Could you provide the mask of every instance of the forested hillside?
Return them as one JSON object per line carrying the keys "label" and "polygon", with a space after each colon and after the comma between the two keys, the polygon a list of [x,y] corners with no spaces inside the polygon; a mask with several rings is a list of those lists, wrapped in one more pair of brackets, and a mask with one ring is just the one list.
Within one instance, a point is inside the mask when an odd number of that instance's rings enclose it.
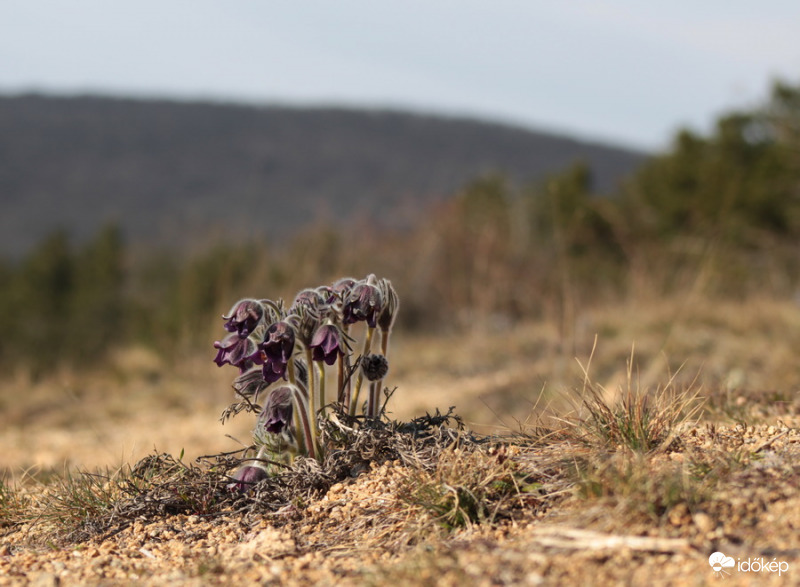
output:
{"label": "forested hillside", "polygon": [[200,244],[211,234],[221,238],[280,236],[308,221],[374,218],[384,222],[414,221],[415,212],[450,196],[471,179],[488,172],[499,172],[522,184],[541,179],[580,160],[590,167],[596,192],[612,191],[622,177],[632,172],[645,159],[641,153],[491,123],[388,111],[270,107],[82,97],[62,98],[29,95],[0,98],[0,254],[19,256],[57,227],[82,241],[108,222],[117,222],[127,242],[156,242],[181,245]]}

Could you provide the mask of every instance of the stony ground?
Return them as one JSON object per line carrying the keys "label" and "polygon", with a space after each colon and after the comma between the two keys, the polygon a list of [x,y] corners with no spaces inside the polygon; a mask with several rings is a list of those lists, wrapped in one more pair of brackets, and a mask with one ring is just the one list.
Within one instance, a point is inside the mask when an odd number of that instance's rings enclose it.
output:
{"label": "stony ground", "polygon": [[[338,481],[307,503],[286,504],[261,514],[224,511],[214,515],[186,514],[143,517],[110,532],[64,542],[57,521],[37,519],[3,529],[0,541],[0,585],[224,584],[351,585],[389,584],[444,585],[635,584],[708,584],[719,579],[709,565],[709,554],[719,551],[737,560],[784,563],[783,572],[729,570],[724,584],[797,584],[800,569],[800,429],[787,424],[755,426],[688,427],[670,449],[644,456],[620,450],[602,451],[563,440],[545,444],[518,439],[469,449],[443,450],[439,466],[445,473],[427,471],[403,460],[376,462],[356,476]],[[438,488],[479,486],[464,479],[482,465],[493,471],[500,461],[513,467],[516,477],[529,483],[501,500],[487,492],[488,511],[461,525],[446,522],[450,501],[443,508],[417,491],[426,484]],[[569,474],[569,460],[583,462],[580,474]]]}
{"label": "stony ground", "polygon": [[[709,369],[720,375],[699,386],[704,407],[677,425],[668,443],[649,450],[633,450],[623,442],[591,436],[587,425],[537,426],[534,418],[501,436],[478,442],[442,443],[434,460],[414,461],[413,452],[374,458],[293,499],[255,507],[238,501],[216,511],[146,513],[105,525],[83,524],[58,503],[64,471],[114,469],[163,451],[192,465],[196,456],[238,447],[225,433],[245,440],[253,423],[244,420],[222,428],[214,423],[225,402],[226,379],[215,371],[166,375],[153,357],[126,357],[113,378],[84,379],[67,375],[41,382],[14,379],[2,390],[4,426],[0,434],[6,482],[0,503],[0,585],[197,585],[262,583],[288,585],[400,585],[727,584],[800,584],[800,405],[791,383],[796,372],[783,365],[773,388],[765,369],[743,369],[713,361]],[[492,355],[493,342],[480,337],[469,342],[475,362],[455,358],[442,370],[442,341],[416,341],[413,347],[425,349],[423,361],[401,358],[395,367],[405,399],[397,398],[399,420],[419,415],[424,404],[446,408],[454,390],[462,386],[468,421],[475,423],[481,405],[488,416],[474,428],[484,435],[494,431],[489,424],[519,417],[494,410],[503,397],[497,389],[519,390],[521,382],[543,378],[541,364]],[[502,335],[516,347],[546,355],[552,350],[547,327],[528,327]],[[775,325],[753,330],[750,345],[757,345],[796,316],[790,308],[759,310],[754,323],[773,316]],[[771,368],[789,355],[792,339],[752,359]],[[734,565],[715,573],[708,557],[718,551],[733,559]],[[605,382],[619,382],[625,374],[599,361]],[[737,341],[724,336],[724,355],[737,352]],[[459,496],[478,495],[478,509]],[[26,389],[25,401],[11,399],[21,386]],[[710,322],[692,328],[690,338]],[[624,328],[615,337],[629,338]],[[709,357],[720,350],[706,347]],[[726,376],[737,380],[724,386]]]}

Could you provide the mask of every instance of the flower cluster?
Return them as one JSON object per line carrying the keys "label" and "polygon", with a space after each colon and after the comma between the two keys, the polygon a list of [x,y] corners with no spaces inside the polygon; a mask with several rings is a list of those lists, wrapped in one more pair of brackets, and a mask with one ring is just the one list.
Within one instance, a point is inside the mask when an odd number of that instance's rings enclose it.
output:
{"label": "flower cluster", "polygon": [[[376,418],[381,414],[380,392],[388,367],[387,359],[389,339],[399,306],[398,297],[390,281],[371,275],[362,280],[343,278],[330,285],[299,291],[290,307],[285,308],[283,300],[245,299],[238,301],[223,318],[227,337],[214,343],[217,353],[214,361],[220,366],[228,364],[240,370],[232,385],[241,402],[228,409],[234,413],[245,410],[258,412],[258,422],[254,433],[257,445],[271,447],[273,455],[287,451],[321,459],[324,448],[319,443],[319,418],[327,418],[334,403],[343,411],[355,416],[361,410],[366,417]],[[363,405],[358,404],[364,381],[370,390]],[[356,330],[364,336],[360,349],[356,352]],[[380,335],[380,343],[375,338],[376,330]]]}

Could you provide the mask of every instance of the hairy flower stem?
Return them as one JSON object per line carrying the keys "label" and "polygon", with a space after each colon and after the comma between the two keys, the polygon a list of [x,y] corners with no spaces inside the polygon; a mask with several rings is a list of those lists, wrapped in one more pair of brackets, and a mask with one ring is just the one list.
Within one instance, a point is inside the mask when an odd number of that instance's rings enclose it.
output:
{"label": "hairy flower stem", "polygon": [[293,385],[297,386],[295,366],[294,367],[294,362],[291,358],[287,364],[287,374],[289,382]]}
{"label": "hairy flower stem", "polygon": [[378,391],[378,382],[370,382],[369,387],[369,391],[368,414],[367,412],[368,417],[373,418],[377,417],[378,413],[379,394]]}
{"label": "hairy flower stem", "polygon": [[253,459],[257,462],[254,464],[260,464],[260,460],[266,459],[269,450],[268,446],[264,445],[262,446],[261,446],[256,455]]}
{"label": "hairy flower stem", "polygon": [[319,409],[324,411],[326,404],[326,388],[325,367],[323,361],[317,361],[317,367],[319,374]]}
{"label": "hairy flower stem", "polygon": [[337,401],[343,405],[350,405],[345,403],[345,401],[349,401],[345,388],[344,377],[345,379],[345,355],[340,355],[337,360]]}
{"label": "hairy flower stem", "polygon": [[[391,330],[387,329],[388,330],[381,329],[381,353],[384,357],[384,358],[388,359],[389,341]],[[377,381],[377,388],[379,392],[383,387],[383,377]]]}
{"label": "hairy flower stem", "polygon": [[388,358],[389,339],[391,332],[390,330],[381,330],[381,353],[383,356]]}
{"label": "hairy flower stem", "polygon": [[317,418],[317,411],[315,393],[316,389],[315,382],[316,377],[314,371],[314,363],[312,357],[312,352],[310,348],[305,348],[307,370],[308,386],[308,418],[310,425],[311,443],[315,448],[317,445],[317,433],[318,429]]}
{"label": "hairy flower stem", "polygon": [[[304,445],[308,451],[308,436],[307,432],[308,424],[306,415],[306,408],[299,405],[296,398],[294,400],[293,420],[298,449],[302,453]],[[297,386],[295,367],[294,360],[290,358],[287,367],[287,373],[289,381],[298,391],[300,386]]]}
{"label": "hairy flower stem", "polygon": [[[350,414],[355,415],[358,405],[358,401],[363,380],[363,371],[359,369],[356,377],[355,390],[350,406]],[[362,352],[362,358],[370,352],[372,340],[375,328],[373,327],[368,327]]]}
{"label": "hairy flower stem", "polygon": [[299,417],[302,427],[303,432],[301,434],[299,425],[296,429],[300,437],[298,437],[298,447],[302,449],[301,441],[305,443],[306,451],[307,455],[311,458],[316,458],[316,454],[315,445],[316,441],[312,433],[313,429],[309,421],[308,412],[308,404],[304,394],[298,387],[293,387],[293,396],[295,417]]}
{"label": "hairy flower stem", "polygon": [[[345,353],[339,356],[337,363],[337,398],[341,405],[349,410],[351,395],[351,381],[349,377],[345,382],[346,373],[350,372],[350,353]],[[343,325],[343,331],[345,339],[349,339],[350,325]]]}

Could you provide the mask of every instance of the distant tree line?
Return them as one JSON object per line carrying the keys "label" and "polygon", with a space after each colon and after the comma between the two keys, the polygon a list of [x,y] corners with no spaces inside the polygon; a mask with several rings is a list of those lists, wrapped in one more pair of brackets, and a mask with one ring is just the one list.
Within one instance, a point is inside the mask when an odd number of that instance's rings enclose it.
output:
{"label": "distant tree line", "polygon": [[566,331],[580,307],[628,296],[658,296],[698,290],[714,296],[794,295],[800,285],[800,88],[777,82],[767,102],[753,111],[733,113],[720,119],[709,137],[681,130],[669,151],[648,160],[614,196],[597,197],[588,165],[578,163],[541,182],[520,188],[501,175],[483,175],[464,187],[456,196],[432,209],[426,220],[410,230],[389,230],[365,220],[341,229],[330,225],[310,225],[290,239],[276,243],[219,244],[190,257],[164,251],[134,255],[125,248],[119,228],[108,226],[83,246],[75,247],[63,232],[54,233],[20,261],[0,263],[0,325],[6,335],[0,339],[0,365],[24,364],[39,369],[57,362],[96,366],[111,347],[134,342],[153,346],[172,358],[199,346],[208,349],[219,327],[218,317],[237,296],[283,297],[305,286],[348,274],[359,278],[372,271],[391,278],[402,298],[399,327],[442,330],[505,323],[544,314],[559,316]]}
{"label": "distant tree line", "polygon": [[131,244],[144,241],[182,248],[200,244],[193,237],[213,232],[230,240],[269,233],[282,239],[310,220],[348,221],[356,216],[398,223],[398,209],[406,214],[454,191],[475,175],[497,169],[522,182],[538,179],[580,157],[589,162],[601,190],[609,191],[644,159],[644,153],[507,126],[463,119],[396,112],[326,108],[299,108],[81,97],[61,98],[31,95],[0,98],[0,201],[4,212],[0,217],[0,251],[22,256],[56,226],[68,226],[74,239],[88,239],[105,219],[115,218]]}
{"label": "distant tree line", "polygon": [[125,339],[126,315],[124,292],[125,268],[121,235],[114,226],[100,231],[91,242],[78,249],[72,248],[65,232],[58,231],[44,240],[18,264],[7,263],[0,264],[0,327],[5,334],[0,340],[0,357],[5,368],[21,362],[36,369],[63,362],[85,365],[97,364],[104,359],[107,349]]}

